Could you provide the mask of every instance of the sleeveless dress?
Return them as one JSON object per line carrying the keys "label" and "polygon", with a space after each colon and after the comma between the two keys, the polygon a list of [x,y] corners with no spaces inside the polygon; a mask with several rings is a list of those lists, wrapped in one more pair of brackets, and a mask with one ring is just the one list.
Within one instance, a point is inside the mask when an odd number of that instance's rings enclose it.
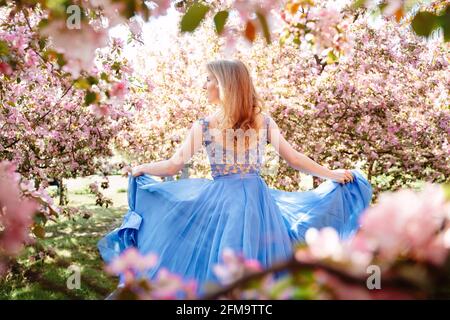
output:
{"label": "sleeveless dress", "polygon": [[303,242],[306,231],[312,227],[319,229],[329,226],[336,229],[342,239],[349,237],[359,228],[358,219],[372,199],[372,186],[357,169],[351,170],[355,178],[352,182],[344,184],[327,180],[311,191],[299,192],[288,192],[268,187],[260,174],[264,148],[267,143],[268,116],[264,116],[265,131],[256,148],[246,150],[247,159],[256,156],[256,160],[240,162],[218,161],[217,151],[220,147],[210,133],[209,122],[206,118],[199,119],[203,129],[203,145],[207,151],[213,179],[201,178],[192,178],[161,182],[146,174],[136,177],[129,176],[128,194],[129,210],[124,216],[122,225],[109,233],[98,242],[98,248],[104,261],[108,263],[127,248],[133,246],[142,254],[155,253],[160,258],[157,265],[146,274],[151,280],[162,267],[187,279],[197,280],[199,294],[203,293],[204,284],[219,282],[213,271],[213,266],[222,262],[222,250],[229,248],[249,259],[257,259],[264,268],[291,257],[294,245]]}

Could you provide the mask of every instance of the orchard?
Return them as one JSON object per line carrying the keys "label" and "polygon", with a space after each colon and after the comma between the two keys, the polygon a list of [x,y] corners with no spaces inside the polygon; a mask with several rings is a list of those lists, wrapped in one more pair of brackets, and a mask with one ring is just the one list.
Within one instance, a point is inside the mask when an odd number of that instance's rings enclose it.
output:
{"label": "orchard", "polygon": [[[0,0],[0,299],[128,299],[417,299],[450,298],[450,65],[450,5],[448,1],[364,0],[302,0],[150,1],[128,0]],[[291,259],[267,268],[235,251],[227,250],[214,270],[222,285],[212,286],[204,296],[195,295],[197,283],[162,268],[154,282],[139,275],[157,265],[158,255],[143,255],[130,245],[113,263],[104,265],[94,244],[112,227],[118,227],[127,208],[127,179],[124,174],[131,165],[168,159],[182,143],[194,121],[212,111],[202,87],[208,60],[238,58],[249,67],[265,111],[270,114],[294,148],[329,168],[359,168],[374,188],[374,198],[361,219],[361,228],[351,240],[341,240],[332,228],[309,229],[304,243],[297,245]],[[322,183],[321,179],[308,177],[274,156],[275,149],[268,145],[265,179],[270,187],[288,191],[307,191]],[[206,154],[203,149],[176,175],[165,180],[211,177]],[[384,290],[367,290],[366,281],[371,266],[379,267]],[[125,287],[116,288],[119,274],[126,275]]]}

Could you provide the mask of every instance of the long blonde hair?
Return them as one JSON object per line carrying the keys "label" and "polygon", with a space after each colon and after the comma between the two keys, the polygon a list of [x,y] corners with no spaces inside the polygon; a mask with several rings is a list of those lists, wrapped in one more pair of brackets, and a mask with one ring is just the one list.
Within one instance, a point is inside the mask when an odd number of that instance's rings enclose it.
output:
{"label": "long blonde hair", "polygon": [[260,127],[256,121],[257,115],[263,111],[261,100],[257,94],[250,74],[245,64],[237,59],[227,60],[219,59],[207,63],[205,68],[216,77],[219,87],[219,94],[223,107],[222,111],[223,117],[218,122],[218,127],[224,129],[228,128],[245,130],[252,129],[258,130]]}

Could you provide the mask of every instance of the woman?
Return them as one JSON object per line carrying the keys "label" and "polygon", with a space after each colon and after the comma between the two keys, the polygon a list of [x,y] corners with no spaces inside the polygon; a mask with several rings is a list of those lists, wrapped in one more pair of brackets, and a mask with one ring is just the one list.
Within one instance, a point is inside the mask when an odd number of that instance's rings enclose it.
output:
{"label": "woman", "polygon": [[[121,226],[100,240],[98,247],[104,260],[109,262],[127,247],[134,246],[143,254],[153,252],[159,256],[158,265],[148,272],[148,277],[153,278],[161,267],[189,279],[195,279],[199,285],[199,293],[203,292],[204,284],[218,282],[213,270],[214,265],[221,263],[221,254],[225,248],[230,248],[249,259],[256,259],[265,267],[291,256],[293,245],[303,241],[307,228],[314,227],[318,229],[328,226],[334,227],[344,239],[357,230],[359,216],[371,201],[372,189],[367,180],[356,170],[329,170],[297,151],[285,140],[274,120],[262,111],[248,69],[239,60],[217,60],[207,64],[207,78],[204,87],[207,91],[209,103],[219,105],[216,113],[194,122],[186,140],[170,159],[136,166],[131,170],[128,193],[130,208]],[[286,192],[268,187],[260,175],[264,146],[270,142],[277,152],[291,167],[328,180],[313,190],[306,192]],[[164,182],[155,181],[151,176],[172,176],[179,171],[203,145],[207,150],[213,179],[195,178]]]}

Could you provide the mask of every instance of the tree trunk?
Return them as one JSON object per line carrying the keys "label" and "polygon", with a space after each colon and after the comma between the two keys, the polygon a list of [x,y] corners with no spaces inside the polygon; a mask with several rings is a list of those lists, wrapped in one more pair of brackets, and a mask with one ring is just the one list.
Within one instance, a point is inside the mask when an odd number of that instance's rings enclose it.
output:
{"label": "tree trunk", "polygon": [[372,160],[370,163],[369,161],[368,174],[367,180],[370,182],[371,182],[371,178],[373,173],[373,169],[375,162],[375,160]]}
{"label": "tree trunk", "polygon": [[67,198],[67,190],[64,184],[63,185],[63,180],[62,178],[57,180],[58,182],[58,187],[59,201],[59,205],[62,206],[67,204],[68,203]]}

